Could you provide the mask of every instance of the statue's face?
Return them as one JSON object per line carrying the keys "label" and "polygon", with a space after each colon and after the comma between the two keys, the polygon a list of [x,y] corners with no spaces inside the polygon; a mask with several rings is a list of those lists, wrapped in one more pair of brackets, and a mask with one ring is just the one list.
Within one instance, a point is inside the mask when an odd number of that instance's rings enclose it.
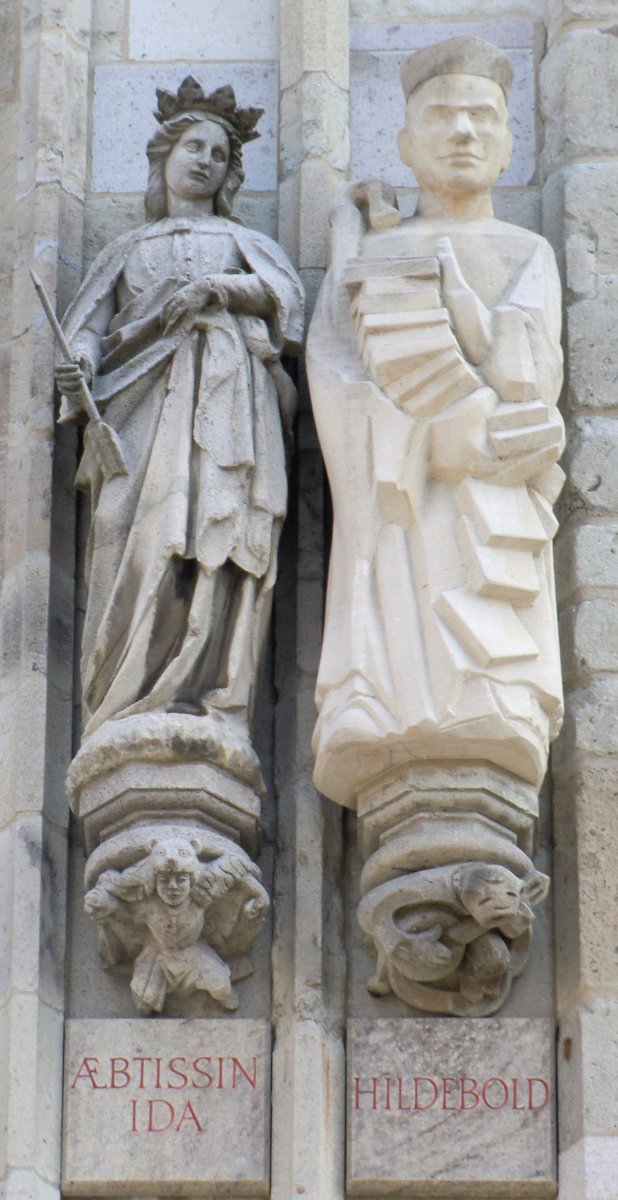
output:
{"label": "statue's face", "polygon": [[192,201],[212,199],[223,184],[228,170],[230,149],[228,137],[224,129],[215,122],[206,119],[195,123],[185,130],[170,152],[165,168],[165,179],[168,190],[181,199]]}
{"label": "statue's face", "polygon": [[192,879],[189,872],[159,872],[156,877],[156,889],[160,898],[166,905],[175,907],[184,903],[190,895]]}
{"label": "statue's face", "polygon": [[436,76],[418,87],[408,100],[405,125],[399,136],[399,150],[403,162],[412,168],[421,187],[436,195],[470,195],[487,192],[510,161],[513,140],[508,129],[508,111],[502,89],[492,80],[473,75],[456,74]]}
{"label": "statue's face", "polygon": [[519,911],[522,888],[522,882],[510,873],[496,873],[486,879],[485,884],[474,891],[467,893],[465,897],[465,904],[472,917],[480,923],[485,925],[510,916],[516,915]]}

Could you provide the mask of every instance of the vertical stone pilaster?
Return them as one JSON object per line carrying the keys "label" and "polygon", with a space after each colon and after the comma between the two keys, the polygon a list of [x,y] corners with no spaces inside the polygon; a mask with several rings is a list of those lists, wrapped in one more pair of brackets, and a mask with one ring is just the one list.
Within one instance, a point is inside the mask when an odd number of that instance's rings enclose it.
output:
{"label": "vertical stone pilaster", "polygon": [[64,959],[64,906],[67,811],[63,777],[70,753],[73,616],[73,509],[74,439],[66,435],[55,442],[51,379],[54,345],[28,274],[33,262],[60,311],[80,273],[82,196],[85,165],[87,61],[90,34],[89,0],[67,0],[54,6],[16,1],[3,6],[10,86],[0,92],[0,375],[2,382],[0,569],[2,584],[0,642],[0,760],[3,768],[0,807],[0,872],[3,914],[0,931],[0,1191],[7,1200],[51,1200],[59,1195]]}
{"label": "vertical stone pilaster", "polygon": [[615,884],[615,866],[618,847],[618,737],[615,726],[618,697],[618,645],[615,616],[618,593],[618,340],[618,240],[614,202],[618,189],[618,126],[612,99],[618,85],[618,43],[613,0],[550,0],[548,7],[549,42],[541,80],[546,136],[543,160],[545,232],[554,243],[563,271],[566,306],[567,383],[564,404],[568,430],[567,486],[562,503],[562,526],[557,551],[558,585],[566,698],[565,730],[553,756],[557,950],[560,1200],[602,1200],[614,1194],[618,1170],[618,902]]}
{"label": "vertical stone pilaster", "polygon": [[[321,643],[325,569],[323,468],[310,412],[305,382],[301,379],[296,503],[293,499],[282,552],[276,620],[278,845],[275,888],[273,1118],[272,1200],[301,1196],[338,1200],[344,1196],[345,1062],[343,1039],[345,966],[340,889],[342,841],[341,814],[317,795],[311,783],[313,763],[310,741],[315,718],[314,688]],[[281,0],[279,240],[297,266],[307,291],[308,318],[328,261],[328,211],[342,190],[349,164],[348,0]],[[293,558],[293,544],[299,545],[297,563]]]}
{"label": "vertical stone pilaster", "polygon": [[348,4],[343,0],[280,0],[281,45],[280,50],[280,159],[279,240],[298,267],[308,293],[308,309],[312,307],[328,258],[328,212],[340,193],[349,169],[349,45]]}

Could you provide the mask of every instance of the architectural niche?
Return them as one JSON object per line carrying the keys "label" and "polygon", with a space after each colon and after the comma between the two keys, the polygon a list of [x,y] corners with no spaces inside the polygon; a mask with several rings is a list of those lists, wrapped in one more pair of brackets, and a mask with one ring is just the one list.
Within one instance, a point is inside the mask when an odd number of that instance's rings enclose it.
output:
{"label": "architectural niche", "polygon": [[401,221],[392,190],[375,181],[350,187],[333,214],[332,264],[321,291],[309,335],[308,368],[314,411],[333,495],[334,527],[324,639],[317,687],[316,784],[329,798],[358,810],[363,867],[358,917],[378,956],[369,989],[378,995],[390,991],[423,1012],[478,1016],[499,1010],[528,956],[535,906],[545,896],[549,880],[533,866],[540,789],[550,742],[561,726],[562,700],[551,547],[557,524],[551,509],[562,485],[563,424],[556,407],[562,380],[559,283],[552,250],[542,237],[494,218],[490,190],[512,154],[507,105],[512,71],[505,53],[468,35],[447,40],[411,56],[401,70],[407,113],[399,138],[400,157],[415,173],[420,189],[416,216]]}
{"label": "architectural niche", "polygon": [[281,365],[281,354],[297,351],[302,331],[303,298],[300,282],[284,254],[270,238],[244,227],[233,215],[233,199],[243,179],[242,145],[255,138],[261,109],[240,109],[229,85],[209,94],[189,75],[175,94],[158,90],[157,129],[146,147],[150,166],[145,225],[115,240],[96,260],[63,321],[70,359],[61,351],[55,377],[64,395],[61,422],[87,422],[77,485],[91,495],[92,515],[87,554],[88,597],[82,646],[83,738],[67,777],[71,804],[83,827],[88,860],[86,910],[96,919],[102,956],[108,967],[132,969],[131,990],[139,1014],[162,1011],[168,993],[182,998],[202,990],[226,1010],[239,1004],[231,981],[251,972],[245,953],[260,931],[269,903],[257,866],[263,779],[251,738],[251,717],[270,613],[280,531],[286,508],[286,443],[295,409],[295,389]]}

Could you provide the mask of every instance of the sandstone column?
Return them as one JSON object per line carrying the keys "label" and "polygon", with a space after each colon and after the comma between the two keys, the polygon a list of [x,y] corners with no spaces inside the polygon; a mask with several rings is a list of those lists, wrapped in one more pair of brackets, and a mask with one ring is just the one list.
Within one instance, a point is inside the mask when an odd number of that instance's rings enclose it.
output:
{"label": "sandstone column", "polygon": [[618,961],[616,946],[618,912],[615,882],[618,817],[616,786],[618,667],[615,609],[618,592],[618,427],[616,415],[618,268],[618,230],[614,205],[618,189],[618,132],[615,115],[618,57],[615,4],[610,0],[550,0],[548,7],[549,45],[542,75],[542,97],[546,127],[544,159],[544,225],[563,263],[566,300],[567,387],[564,404],[568,427],[567,484],[557,556],[567,714],[565,728],[554,755],[555,894],[557,938],[557,996],[560,1033],[558,1059],[560,1089],[559,1170],[561,1200],[600,1200],[614,1194],[618,1170]]}
{"label": "sandstone column", "polygon": [[68,813],[63,778],[70,754],[73,617],[73,477],[76,453],[72,436],[55,437],[52,387],[53,342],[28,275],[33,261],[61,312],[80,272],[86,113],[87,60],[90,36],[90,3],[62,1],[56,5],[8,3],[1,10],[0,171],[0,374],[2,381],[2,522],[0,526],[1,628],[0,760],[3,768],[0,825],[0,872],[2,891],[0,1030],[1,1102],[0,1188],[6,1200],[50,1200],[58,1195],[63,1013],[65,850]]}
{"label": "sandstone column", "polygon": [[[344,1054],[342,1034],[345,956],[342,944],[342,915],[337,901],[341,846],[341,815],[319,798],[310,782],[313,765],[310,740],[314,716],[314,689],[321,638],[323,594],[323,479],[321,462],[304,382],[301,378],[296,514],[290,513],[282,547],[276,616],[278,705],[276,734],[279,808],[278,859],[275,886],[274,1019],[272,1200],[286,1200],[293,1195],[338,1200],[344,1189]],[[307,319],[329,256],[327,213],[345,182],[348,165],[348,4],[343,0],[281,0],[281,109],[279,241],[295,263],[307,292]],[[300,548],[296,568],[285,569],[294,538]]]}

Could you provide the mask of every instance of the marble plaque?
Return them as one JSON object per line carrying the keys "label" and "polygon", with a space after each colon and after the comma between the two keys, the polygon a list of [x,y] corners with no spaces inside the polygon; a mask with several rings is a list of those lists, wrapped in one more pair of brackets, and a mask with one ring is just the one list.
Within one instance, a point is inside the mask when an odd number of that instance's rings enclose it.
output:
{"label": "marble plaque", "polygon": [[157,1019],[79,1020],[67,1021],[64,1092],[63,1194],[69,1196],[247,1196],[267,1196],[269,1187],[270,1027],[266,1021],[245,1019],[179,1020]]}
{"label": "marble plaque", "polygon": [[553,1032],[551,1022],[541,1019],[458,1019],[408,1018],[377,1020],[352,1019],[348,1026],[348,1114],[347,1187],[351,1196],[450,1197],[454,1200],[551,1197],[556,1196],[554,1131]]}

